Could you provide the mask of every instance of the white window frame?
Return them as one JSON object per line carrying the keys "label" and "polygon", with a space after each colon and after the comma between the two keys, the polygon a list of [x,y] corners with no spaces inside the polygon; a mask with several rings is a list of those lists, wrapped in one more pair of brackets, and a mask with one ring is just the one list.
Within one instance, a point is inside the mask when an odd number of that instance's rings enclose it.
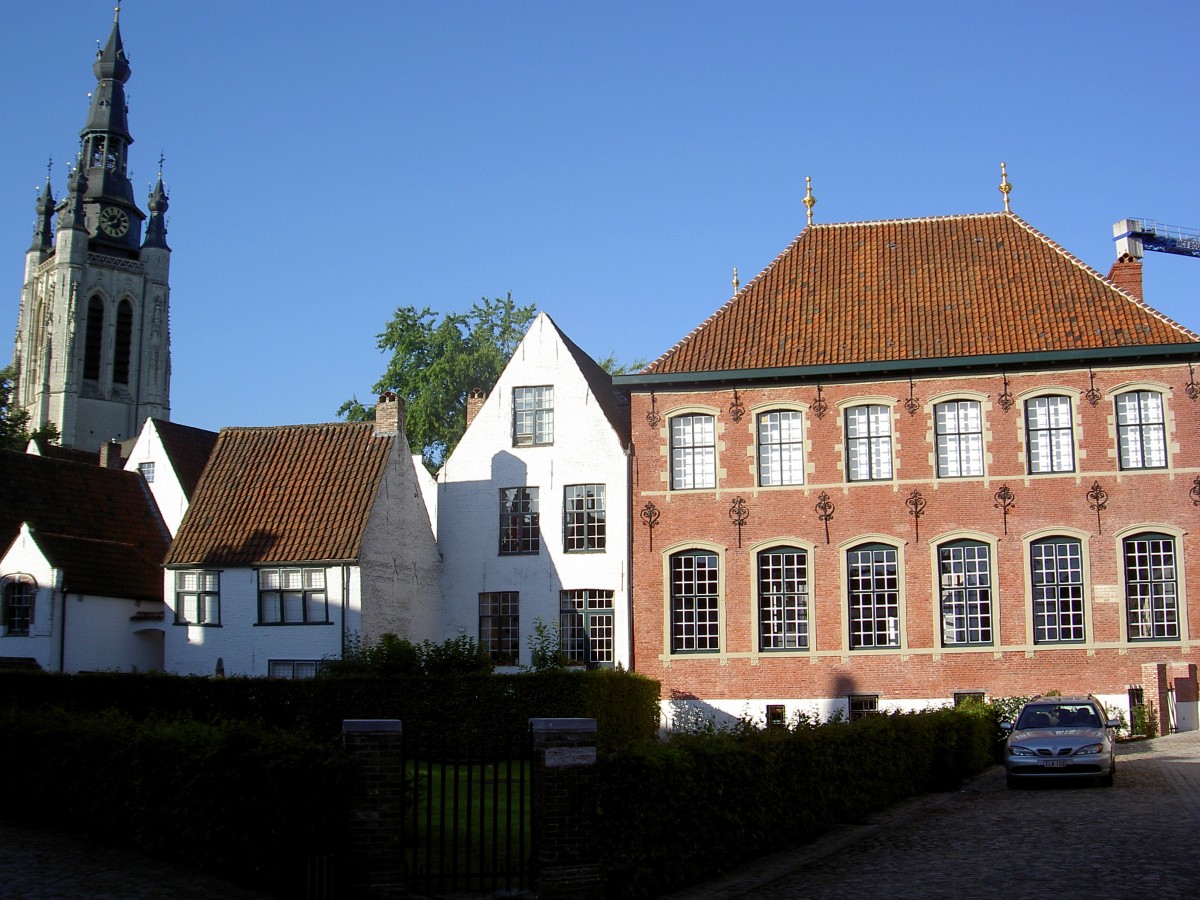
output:
{"label": "white window frame", "polygon": [[712,489],[716,487],[716,417],[707,413],[687,413],[672,417],[669,422],[671,471],[670,482],[672,490]]}
{"label": "white window frame", "polygon": [[554,441],[554,385],[514,386],[512,398],[513,420],[513,447],[553,445]]}
{"label": "white window frame", "polygon": [[1117,423],[1119,464],[1122,470],[1161,469],[1168,467],[1165,402],[1161,391],[1142,389],[1122,392],[1115,397],[1115,414]]}
{"label": "white window frame", "polygon": [[1028,473],[1033,474],[1060,474],[1075,472],[1074,423],[1074,403],[1070,396],[1062,394],[1044,394],[1027,398],[1024,402]]}
{"label": "white window frame", "polygon": [[844,412],[847,481],[892,481],[894,469],[892,411],[889,406],[876,403],[863,403],[845,407]]}
{"label": "white window frame", "polygon": [[971,399],[956,399],[935,403],[934,408],[937,476],[941,478],[979,477],[984,475],[984,451],[982,405],[979,401]]}
{"label": "white window frame", "polygon": [[189,569],[175,571],[175,624],[206,627],[221,626],[220,596],[220,572],[216,570]]}
{"label": "white window frame", "polygon": [[803,412],[791,409],[772,409],[758,414],[756,418],[758,450],[757,472],[760,486],[804,485],[805,463],[803,432]]}

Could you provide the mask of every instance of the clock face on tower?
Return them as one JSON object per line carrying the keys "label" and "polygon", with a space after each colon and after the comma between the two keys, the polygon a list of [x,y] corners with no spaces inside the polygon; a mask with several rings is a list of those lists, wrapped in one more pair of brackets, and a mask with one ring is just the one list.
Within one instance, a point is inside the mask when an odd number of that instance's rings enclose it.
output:
{"label": "clock face on tower", "polygon": [[105,207],[99,212],[99,229],[109,236],[118,238],[124,236],[128,230],[130,222],[126,212],[116,207]]}

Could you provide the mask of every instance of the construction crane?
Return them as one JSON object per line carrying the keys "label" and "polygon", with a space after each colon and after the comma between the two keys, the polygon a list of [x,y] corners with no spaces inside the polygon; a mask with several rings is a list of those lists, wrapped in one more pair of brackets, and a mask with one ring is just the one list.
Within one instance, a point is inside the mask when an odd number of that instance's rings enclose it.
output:
{"label": "construction crane", "polygon": [[1200,231],[1165,225],[1154,220],[1140,219],[1126,219],[1114,224],[1113,231],[1118,260],[1127,256],[1140,260],[1145,250],[1155,251],[1200,258]]}

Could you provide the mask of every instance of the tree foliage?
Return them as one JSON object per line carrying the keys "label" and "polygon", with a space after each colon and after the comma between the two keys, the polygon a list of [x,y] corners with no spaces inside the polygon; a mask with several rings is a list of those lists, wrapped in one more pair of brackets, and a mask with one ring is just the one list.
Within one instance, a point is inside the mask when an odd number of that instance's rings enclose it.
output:
{"label": "tree foliage", "polygon": [[[390,390],[406,401],[405,430],[411,448],[420,450],[427,465],[435,469],[453,449],[466,429],[466,396],[475,386],[489,394],[536,314],[535,305],[518,306],[509,294],[503,299],[483,299],[464,314],[448,314],[441,318],[431,308],[399,307],[378,338],[378,348],[392,353],[383,375],[372,389],[376,395]],[[337,413],[351,421],[370,420],[375,412],[354,398],[344,403]]]}
{"label": "tree foliage", "polygon": [[12,393],[15,376],[15,367],[11,364],[0,370],[0,449],[24,451],[30,439],[36,439],[56,444],[60,437],[57,427],[52,422],[32,431],[28,430],[30,415],[27,410],[13,402]]}

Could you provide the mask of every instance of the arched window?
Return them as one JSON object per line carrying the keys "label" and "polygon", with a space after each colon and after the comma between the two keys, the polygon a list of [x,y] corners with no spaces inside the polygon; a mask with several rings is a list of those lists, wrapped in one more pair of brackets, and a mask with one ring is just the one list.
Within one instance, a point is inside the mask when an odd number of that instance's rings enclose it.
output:
{"label": "arched window", "polygon": [[89,300],[85,338],[85,351],[83,375],[84,379],[95,381],[99,380],[103,339],[104,317],[104,303],[101,297],[94,294]]}
{"label": "arched window", "polygon": [[1164,468],[1167,464],[1163,400],[1159,392],[1144,390],[1124,393],[1116,397],[1120,465],[1121,469]]}
{"label": "arched window", "polygon": [[937,473],[939,477],[966,477],[983,475],[983,434],[981,404],[973,400],[956,400],[937,404],[935,408],[935,419],[937,450]]}
{"label": "arched window", "polygon": [[942,621],[942,646],[987,645],[993,642],[990,554],[987,545],[973,541],[959,541],[941,545],[938,549]]}
{"label": "arched window", "polygon": [[1085,638],[1084,619],[1084,590],[1081,543],[1077,540],[1065,537],[1053,537],[1033,543],[1030,548],[1035,643],[1083,642]]}
{"label": "arched window", "polygon": [[804,466],[801,413],[793,410],[779,410],[760,414],[758,418],[758,472],[760,485],[795,485],[804,483]]}
{"label": "arched window", "polygon": [[809,644],[809,625],[808,608],[809,586],[808,553],[801,549],[783,546],[761,551],[757,557],[759,629],[759,650],[764,651],[807,649]]}
{"label": "arched window", "polygon": [[3,620],[7,635],[28,635],[33,621],[35,585],[29,581],[24,579],[10,582],[3,587]]}
{"label": "arched window", "polygon": [[702,414],[676,416],[671,421],[670,435],[671,489],[676,490],[716,487],[716,471],[715,460],[716,454],[715,421],[713,416]]}
{"label": "arched window", "polygon": [[1126,538],[1123,543],[1128,630],[1129,641],[1175,639],[1179,637],[1178,599],[1175,542],[1169,535],[1155,533],[1143,533]]}
{"label": "arched window", "polygon": [[719,593],[719,559],[717,553],[696,550],[677,553],[670,558],[671,652],[715,652],[720,650]]}
{"label": "arched window", "polygon": [[132,304],[127,300],[122,300],[118,306],[117,313],[113,369],[113,383],[127,385],[129,382],[133,315]]}
{"label": "arched window", "polygon": [[1032,473],[1074,472],[1074,445],[1071,401],[1069,397],[1050,395],[1026,400],[1026,424],[1028,471]]}
{"label": "arched window", "polygon": [[899,590],[898,557],[896,548],[885,544],[865,544],[847,551],[847,575],[850,633],[850,645],[852,649],[899,647]]}
{"label": "arched window", "polygon": [[892,455],[891,412],[888,407],[880,405],[860,405],[845,409],[845,428],[847,452],[847,476],[849,481],[888,480],[892,479]]}

